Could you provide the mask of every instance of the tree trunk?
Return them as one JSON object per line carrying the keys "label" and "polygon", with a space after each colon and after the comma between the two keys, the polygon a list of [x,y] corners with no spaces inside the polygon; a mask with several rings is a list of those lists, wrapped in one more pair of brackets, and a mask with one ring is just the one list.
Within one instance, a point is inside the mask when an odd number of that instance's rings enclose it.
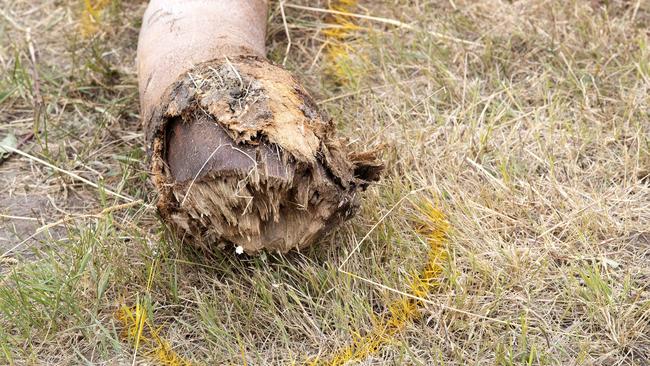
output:
{"label": "tree trunk", "polygon": [[352,153],[334,136],[335,130],[332,121],[322,115],[309,95],[286,70],[269,62],[263,55],[268,2],[263,0],[152,0],[144,16],[138,44],[138,68],[141,108],[154,183],[159,195],[158,208],[161,216],[178,235],[207,248],[217,245],[233,244],[252,254],[264,248],[283,252],[311,244],[326,232],[352,216],[358,208],[356,192],[378,178],[382,167],[373,153]]}

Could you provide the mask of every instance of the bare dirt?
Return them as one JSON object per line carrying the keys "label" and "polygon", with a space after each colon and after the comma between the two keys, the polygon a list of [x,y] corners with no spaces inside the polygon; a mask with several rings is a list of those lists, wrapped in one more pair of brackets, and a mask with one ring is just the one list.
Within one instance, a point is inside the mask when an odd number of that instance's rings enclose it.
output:
{"label": "bare dirt", "polygon": [[67,236],[65,227],[61,225],[39,230],[46,225],[50,224],[72,212],[80,212],[86,209],[83,204],[84,200],[74,189],[66,190],[44,188],[45,183],[36,179],[29,171],[29,164],[19,160],[15,155],[0,165],[0,208],[0,256],[7,258],[33,258],[35,251],[47,243],[53,243]]}

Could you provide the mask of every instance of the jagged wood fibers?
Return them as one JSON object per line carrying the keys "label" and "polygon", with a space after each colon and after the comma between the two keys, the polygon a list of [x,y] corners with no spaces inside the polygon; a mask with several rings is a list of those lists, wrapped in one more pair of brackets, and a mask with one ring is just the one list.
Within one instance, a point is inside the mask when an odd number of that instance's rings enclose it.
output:
{"label": "jagged wood fibers", "polygon": [[357,154],[348,151],[348,147],[334,136],[334,124],[319,112],[310,96],[286,70],[269,62],[264,56],[264,47],[268,2],[264,0],[151,0],[143,19],[138,46],[138,69],[141,109],[152,167],[152,178],[159,195],[158,208],[163,219],[181,236],[193,243],[209,249],[216,245],[235,244],[250,254],[265,248],[284,252],[309,245],[327,231],[353,215],[358,206],[356,192],[378,178],[382,165],[377,161],[373,152]]}
{"label": "jagged wood fibers", "polygon": [[181,76],[170,88],[160,105],[154,109],[147,127],[152,149],[154,183],[160,193],[158,206],[162,217],[178,231],[202,246],[233,243],[251,254],[264,248],[281,251],[304,247],[312,243],[324,233],[353,215],[357,208],[356,192],[378,178],[382,166],[372,153],[351,154],[334,135],[334,124],[318,111],[312,99],[287,71],[258,56],[239,56],[203,63]]}

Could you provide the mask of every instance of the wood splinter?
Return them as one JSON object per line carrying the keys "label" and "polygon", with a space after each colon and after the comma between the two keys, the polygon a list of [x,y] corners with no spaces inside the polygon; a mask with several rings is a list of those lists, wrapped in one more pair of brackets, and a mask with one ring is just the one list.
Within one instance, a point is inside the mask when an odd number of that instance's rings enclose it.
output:
{"label": "wood splinter", "polygon": [[159,194],[158,207],[161,216],[178,234],[203,247],[228,244],[240,246],[249,254],[265,249],[283,252],[312,244],[326,232],[351,217],[358,208],[356,192],[379,178],[382,167],[374,152],[354,153],[335,136],[334,124],[320,113],[312,99],[290,73],[266,60],[264,44],[268,2],[264,0],[152,0],[144,15],[138,46],[138,72],[142,114],[154,184]]}

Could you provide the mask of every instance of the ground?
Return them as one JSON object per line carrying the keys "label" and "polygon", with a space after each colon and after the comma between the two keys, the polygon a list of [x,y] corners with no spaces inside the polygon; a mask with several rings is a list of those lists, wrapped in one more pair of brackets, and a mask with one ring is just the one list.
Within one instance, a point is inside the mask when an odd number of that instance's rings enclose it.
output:
{"label": "ground", "polygon": [[205,254],[172,237],[156,216],[140,124],[134,57],[144,1],[0,0],[0,140],[11,133],[26,142],[19,148],[29,156],[14,154],[0,164],[0,364],[315,364],[650,365],[650,4],[646,1],[482,0],[272,1],[267,41],[269,58],[293,71],[338,125],[339,133],[361,148],[383,147],[387,168],[383,179],[363,194],[360,215],[308,250],[282,255],[269,253],[251,258],[228,250]]}

